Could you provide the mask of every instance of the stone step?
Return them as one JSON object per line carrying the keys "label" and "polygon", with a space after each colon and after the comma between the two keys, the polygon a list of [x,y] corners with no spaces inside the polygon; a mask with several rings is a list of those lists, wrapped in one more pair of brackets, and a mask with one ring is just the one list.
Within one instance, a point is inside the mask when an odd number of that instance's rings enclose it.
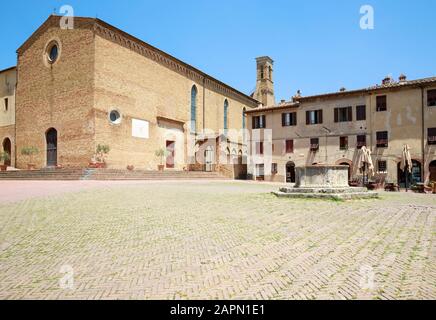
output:
{"label": "stone step", "polygon": [[320,194],[332,194],[353,193],[360,193],[367,192],[366,188],[357,187],[339,188],[297,188],[283,187],[285,188],[280,188],[280,192],[285,193],[293,194],[294,193],[298,193],[309,194],[313,193]]}
{"label": "stone step", "polygon": [[0,180],[194,180],[199,179],[222,180],[228,180],[228,178],[222,176],[216,172],[196,172],[174,171],[151,171],[137,170],[133,171],[114,169],[88,169],[69,168],[65,169],[47,169],[28,171],[29,170],[0,172]]}
{"label": "stone step", "polygon": [[326,194],[318,193],[291,193],[277,192],[273,192],[273,194],[280,198],[303,199],[311,199],[334,200],[347,200],[370,199],[375,199],[379,198],[379,194],[375,192],[366,192],[344,193],[324,193]]}

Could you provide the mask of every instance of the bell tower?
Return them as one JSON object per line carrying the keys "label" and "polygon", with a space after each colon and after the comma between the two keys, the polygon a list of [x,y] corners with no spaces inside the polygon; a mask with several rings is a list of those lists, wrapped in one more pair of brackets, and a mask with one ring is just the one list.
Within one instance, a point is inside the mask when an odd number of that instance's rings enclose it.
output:
{"label": "bell tower", "polygon": [[257,66],[257,80],[256,89],[254,97],[266,107],[275,105],[274,87],[273,76],[273,70],[274,62],[269,56],[265,56],[256,58]]}

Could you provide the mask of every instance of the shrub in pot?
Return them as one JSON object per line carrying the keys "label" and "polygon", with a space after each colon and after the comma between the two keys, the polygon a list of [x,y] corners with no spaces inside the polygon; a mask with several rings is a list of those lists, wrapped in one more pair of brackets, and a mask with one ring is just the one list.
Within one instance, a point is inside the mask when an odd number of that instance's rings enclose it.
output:
{"label": "shrub in pot", "polygon": [[157,149],[155,153],[156,157],[160,159],[160,164],[158,166],[158,170],[160,171],[164,171],[165,167],[164,160],[168,155],[168,151],[165,149]]}
{"label": "shrub in pot", "polygon": [[102,168],[106,168],[106,158],[105,160],[106,155],[110,153],[110,147],[107,145],[103,145],[99,144],[96,149],[95,155],[94,156],[89,165],[90,168],[95,168],[97,169]]}
{"label": "shrub in pot", "polygon": [[3,171],[7,171],[7,165],[5,163],[10,160],[10,156],[9,153],[5,152],[1,152],[0,155],[0,161],[4,163],[0,165],[0,170]]}

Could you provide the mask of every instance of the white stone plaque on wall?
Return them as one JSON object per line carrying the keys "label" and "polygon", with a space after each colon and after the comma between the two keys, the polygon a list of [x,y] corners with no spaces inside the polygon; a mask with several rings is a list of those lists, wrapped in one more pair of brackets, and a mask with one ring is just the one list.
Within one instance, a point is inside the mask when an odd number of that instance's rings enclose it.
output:
{"label": "white stone plaque on wall", "polygon": [[148,139],[149,139],[149,122],[147,121],[135,119],[132,119],[132,136],[137,138]]}

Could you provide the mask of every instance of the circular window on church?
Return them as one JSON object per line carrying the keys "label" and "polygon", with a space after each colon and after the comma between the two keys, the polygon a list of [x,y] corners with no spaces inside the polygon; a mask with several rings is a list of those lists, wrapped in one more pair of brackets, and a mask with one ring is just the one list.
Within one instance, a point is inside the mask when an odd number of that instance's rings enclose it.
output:
{"label": "circular window on church", "polygon": [[120,112],[117,110],[111,110],[109,113],[109,120],[112,124],[116,125],[121,123],[122,118]]}
{"label": "circular window on church", "polygon": [[48,45],[46,54],[48,62],[51,64],[55,63],[58,60],[59,56],[59,45],[56,43],[58,42],[53,42]]}

